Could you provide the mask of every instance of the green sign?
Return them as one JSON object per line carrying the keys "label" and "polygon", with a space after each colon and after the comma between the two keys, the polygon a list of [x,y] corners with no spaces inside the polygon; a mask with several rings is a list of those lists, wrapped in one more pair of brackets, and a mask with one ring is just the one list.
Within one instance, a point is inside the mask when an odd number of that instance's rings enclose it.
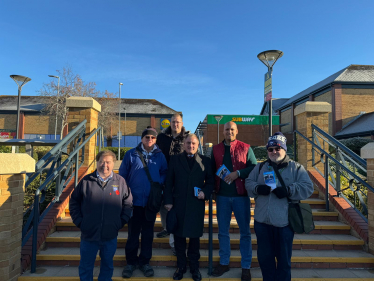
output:
{"label": "green sign", "polygon": [[[239,125],[267,125],[268,123],[269,118],[268,116],[258,115],[221,115],[223,116],[219,123],[221,124],[225,124],[227,122],[232,121]],[[207,123],[210,124],[217,124],[216,118],[214,117],[218,115],[207,115]],[[273,125],[279,125],[279,116],[275,115],[277,116],[272,116],[272,119]]]}

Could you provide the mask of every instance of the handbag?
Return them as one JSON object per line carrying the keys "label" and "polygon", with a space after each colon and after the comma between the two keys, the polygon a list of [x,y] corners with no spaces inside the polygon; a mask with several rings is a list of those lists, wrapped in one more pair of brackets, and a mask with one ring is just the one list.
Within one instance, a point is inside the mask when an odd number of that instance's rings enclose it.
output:
{"label": "handbag", "polygon": [[156,218],[157,213],[159,212],[162,205],[163,199],[163,187],[160,183],[156,182],[153,181],[149,171],[149,169],[144,159],[142,152],[137,149],[137,152],[142,162],[145,171],[149,181],[151,185],[150,193],[148,199],[146,207],[146,216],[147,220],[151,221]]}
{"label": "handbag", "polygon": [[[289,206],[288,211],[288,217],[289,225],[294,232],[298,234],[306,233],[310,233],[311,231],[315,229],[315,226],[313,218],[312,210],[309,204],[305,203],[294,203],[287,197],[288,202]],[[283,188],[286,188],[285,184],[276,166],[271,163],[276,174]]]}

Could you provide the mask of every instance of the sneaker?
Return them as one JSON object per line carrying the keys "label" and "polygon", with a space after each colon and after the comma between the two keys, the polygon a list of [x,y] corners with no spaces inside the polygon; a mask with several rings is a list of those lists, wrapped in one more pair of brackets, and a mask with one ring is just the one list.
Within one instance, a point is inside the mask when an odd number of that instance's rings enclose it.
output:
{"label": "sneaker", "polygon": [[193,280],[196,281],[201,281],[202,279],[201,273],[200,273],[199,269],[196,269],[191,271],[192,277]]}
{"label": "sneaker", "polygon": [[122,272],[122,277],[125,278],[131,278],[134,270],[136,269],[136,265],[133,265],[127,264],[124,268]]}
{"label": "sneaker", "polygon": [[165,230],[163,230],[156,235],[158,239],[159,238],[163,238],[169,235],[171,235],[166,231],[168,230],[163,229]]}
{"label": "sneaker", "polygon": [[250,269],[244,269],[243,267],[242,271],[241,280],[244,281],[251,281],[251,276]]}
{"label": "sneaker", "polygon": [[175,272],[173,276],[173,280],[181,280],[183,278],[183,274],[186,273],[186,268],[177,268],[177,270]]}
{"label": "sneaker", "polygon": [[222,265],[220,264],[213,270],[212,275],[212,276],[217,277],[219,277],[223,275],[224,273],[229,271],[230,270],[229,265]]}
{"label": "sneaker", "polygon": [[176,256],[176,252],[175,247],[171,247],[172,252],[174,256]]}
{"label": "sneaker", "polygon": [[144,264],[146,265],[140,265],[139,268],[143,273],[145,277],[150,277],[154,276],[154,272],[153,267],[148,264]]}

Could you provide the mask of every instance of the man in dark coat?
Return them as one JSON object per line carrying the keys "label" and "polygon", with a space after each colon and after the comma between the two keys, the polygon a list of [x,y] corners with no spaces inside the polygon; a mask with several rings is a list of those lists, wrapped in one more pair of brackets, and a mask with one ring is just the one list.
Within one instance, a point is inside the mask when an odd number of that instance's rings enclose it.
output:
{"label": "man in dark coat", "polygon": [[[183,152],[183,148],[184,142],[190,131],[186,131],[183,125],[183,120],[181,115],[177,113],[172,116],[171,121],[171,125],[164,130],[158,135],[156,143],[157,145],[165,156],[168,164],[171,156],[179,154]],[[163,230],[157,234],[157,238],[163,238],[169,235],[166,229],[166,218],[167,210],[162,206],[160,210],[160,214]],[[170,236],[169,243],[174,255],[176,255],[174,245],[174,238],[172,233]]]}
{"label": "man in dark coat", "polygon": [[[164,198],[165,202],[165,207],[168,211],[174,206],[177,218],[177,228],[174,234],[176,254],[177,254],[177,265],[178,267],[172,279],[177,280],[183,279],[183,275],[186,271],[186,238],[189,237],[189,245],[187,254],[190,262],[190,270],[193,280],[197,281],[201,280],[201,275],[199,271],[199,261],[200,255],[199,251],[200,243],[199,239],[203,234],[205,207],[205,200],[209,198],[214,186],[214,179],[209,158],[205,156],[197,154],[199,141],[195,134],[190,134],[185,140],[183,153],[171,157],[166,181]],[[195,197],[195,187],[202,189]]]}

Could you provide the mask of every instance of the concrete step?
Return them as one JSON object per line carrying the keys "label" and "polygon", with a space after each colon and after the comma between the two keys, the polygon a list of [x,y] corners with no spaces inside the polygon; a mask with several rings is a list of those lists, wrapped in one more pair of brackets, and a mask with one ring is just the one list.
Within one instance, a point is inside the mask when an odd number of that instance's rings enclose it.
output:
{"label": "concrete step", "polygon": [[[337,221],[315,221],[315,230],[312,231],[311,234],[346,234],[346,235],[350,234],[350,226]],[[56,227],[56,231],[80,231],[72,222],[71,217],[67,217],[57,222]],[[239,228],[237,224],[235,219],[231,219],[230,232],[233,233],[239,233]],[[157,233],[163,229],[161,223],[160,219],[157,219],[155,225],[155,232]],[[218,224],[216,219],[213,219],[213,232],[218,232]],[[209,228],[209,223],[208,219],[205,219],[204,228],[204,232],[208,232]],[[252,218],[250,225],[252,234],[254,232],[253,219]],[[127,225],[120,230],[123,231],[127,231]]]}
{"label": "concrete step", "polygon": [[[291,259],[292,267],[301,268],[374,268],[374,256],[363,251],[337,251],[331,250],[327,251],[319,250],[293,250],[293,255]],[[80,256],[78,247],[72,248],[50,248],[40,252],[37,256],[37,266],[75,266],[79,265]],[[153,255],[150,264],[154,266],[168,266],[175,267],[177,258],[171,254],[171,252],[164,249],[153,249]],[[241,256],[239,250],[231,250],[230,266],[234,268],[241,268]],[[114,266],[123,266],[125,263],[125,248],[118,248],[114,257]],[[203,249],[199,250],[201,255],[200,262],[201,269],[208,266],[208,250]],[[257,251],[253,249],[252,267],[259,267],[257,257]],[[213,265],[218,264],[219,260],[218,250],[213,250]],[[100,259],[98,255],[96,261],[96,265],[100,264]]]}
{"label": "concrete step", "polygon": [[[364,241],[361,240],[350,235],[327,235],[295,234],[293,245],[293,250],[363,250]],[[48,248],[55,247],[79,247],[80,243],[80,231],[58,231],[53,233],[46,238],[46,245]],[[170,248],[169,243],[169,237],[161,238],[157,238],[155,232],[153,244],[153,248],[162,248],[166,249]],[[240,233],[233,233],[230,235],[231,249],[239,249],[240,239]],[[118,238],[118,248],[124,248],[127,241],[128,233],[126,232],[120,232]],[[203,237],[200,240],[200,245],[201,249],[208,249],[209,238],[208,233],[204,233]],[[218,233],[213,233],[213,249],[219,249]],[[257,238],[255,234],[252,234],[252,246],[253,250],[257,250]]]}
{"label": "concrete step", "polygon": [[[342,280],[349,281],[374,281],[374,274],[373,270],[359,269],[306,269],[292,268],[292,281],[338,281]],[[22,276],[18,278],[18,281],[49,281],[79,281],[78,272],[78,266],[72,266],[67,267],[63,266],[44,266],[37,268],[36,273],[31,274],[29,270],[25,272]],[[138,281],[145,280],[171,281],[175,268],[167,267],[154,267],[155,276],[150,278],[145,278],[140,270],[135,270],[132,279]],[[233,281],[239,281],[241,274],[241,268],[232,268],[220,277],[209,277],[207,268],[201,268],[201,273],[204,281],[224,280]],[[113,280],[116,281],[121,281],[126,280],[121,277],[123,266],[114,267]],[[261,270],[258,268],[251,268],[252,281],[258,281],[262,280]],[[99,267],[95,267],[94,270],[95,281],[96,281],[99,273]],[[190,273],[188,271],[184,276],[184,280],[192,280]]]}

